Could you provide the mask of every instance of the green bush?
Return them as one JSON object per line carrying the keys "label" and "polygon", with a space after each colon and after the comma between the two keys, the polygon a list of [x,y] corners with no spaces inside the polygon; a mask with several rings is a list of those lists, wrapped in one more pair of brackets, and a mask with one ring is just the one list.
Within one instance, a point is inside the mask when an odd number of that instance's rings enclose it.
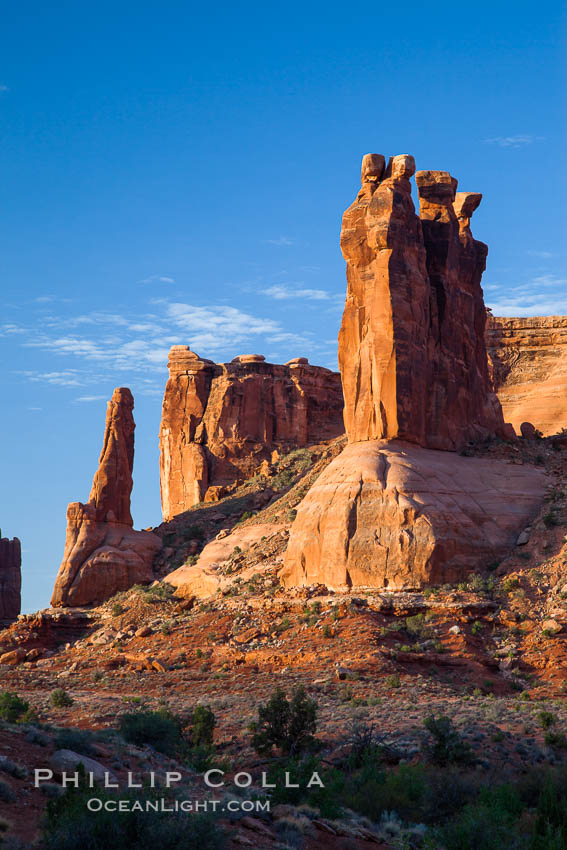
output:
{"label": "green bush", "polygon": [[205,706],[199,705],[194,709],[191,720],[191,741],[193,746],[209,745],[212,744],[216,718],[209,706]]}
{"label": "green bush", "polygon": [[121,603],[117,602],[112,605],[111,612],[112,616],[118,616],[124,613],[125,609],[123,605]]}
{"label": "green bush", "polygon": [[[86,805],[88,799],[95,797],[104,802],[112,798],[107,791],[82,788],[68,790],[65,794],[49,800],[47,804],[45,825],[41,843],[42,850],[131,850],[196,850],[220,850],[226,845],[223,834],[213,819],[200,814],[142,811],[124,812],[108,811],[90,812]],[[154,799],[158,800],[162,793],[145,789],[143,797],[137,798],[133,792],[121,792],[120,799],[132,801]]]}
{"label": "green bush", "polygon": [[307,697],[304,687],[300,686],[296,690],[289,702],[283,690],[278,688],[267,703],[258,707],[258,721],[250,725],[253,732],[253,745],[259,754],[271,754],[273,747],[278,747],[285,755],[295,755],[313,746],[316,728],[317,702]]}
{"label": "green bush", "polygon": [[424,725],[433,740],[425,746],[425,751],[430,760],[437,765],[443,766],[453,763],[471,763],[473,759],[472,753],[468,744],[462,740],[449,717],[445,716],[436,717],[431,715],[424,721]]}
{"label": "green bush", "polygon": [[541,727],[546,730],[550,728],[555,722],[556,718],[554,714],[548,711],[543,710],[538,713],[538,721]]}
{"label": "green bush", "polygon": [[173,757],[183,752],[185,744],[182,734],[181,723],[172,713],[166,710],[144,711],[126,713],[121,717],[119,729],[120,733],[127,742],[137,745],[148,744],[160,752]]}
{"label": "green bush", "polygon": [[60,708],[70,707],[74,702],[70,695],[62,688],[56,688],[51,692],[50,699],[51,704],[53,707]]}
{"label": "green bush", "polygon": [[56,749],[68,749],[87,756],[93,755],[96,750],[93,744],[93,736],[90,731],[73,728],[64,728],[58,730],[55,736],[55,745]]}
{"label": "green bush", "polygon": [[5,691],[0,694],[0,718],[8,722],[14,723],[21,719],[21,718],[29,708],[29,703],[20,698],[16,693]]}

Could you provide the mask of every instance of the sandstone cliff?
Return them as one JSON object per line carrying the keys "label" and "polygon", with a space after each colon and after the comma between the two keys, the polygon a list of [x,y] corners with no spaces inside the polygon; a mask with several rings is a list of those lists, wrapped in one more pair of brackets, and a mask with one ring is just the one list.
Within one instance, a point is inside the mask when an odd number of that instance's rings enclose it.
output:
{"label": "sandstone cliff", "polygon": [[261,354],[236,357],[231,363],[219,364],[201,358],[186,346],[173,346],[169,356],[169,378],[164,395],[160,433],[160,475],[163,519],[170,519],[202,500],[214,500],[259,471],[263,463],[270,462],[279,454],[327,439],[331,439],[344,432],[342,416],[343,400],[339,375],[325,368],[310,366],[306,358],[298,358],[283,365],[269,364]]}
{"label": "sandstone cliff", "polygon": [[67,530],[64,556],[57,577],[51,602],[52,606],[78,606],[102,602],[118,591],[125,590],[134,584],[153,580],[152,561],[161,544],[160,538],[150,532],[133,530],[130,508],[134,446],[133,396],[128,388],[117,388],[108,404],[103,446],[88,502],[84,504],[79,502],[71,503],[67,511]]}
{"label": "sandstone cliff", "polygon": [[399,589],[452,581],[502,555],[514,543],[520,529],[537,513],[546,484],[542,471],[454,455],[467,441],[507,433],[500,404],[492,388],[484,337],[486,317],[481,282],[488,247],[471,237],[470,218],[482,198],[476,193],[456,193],[457,181],[447,172],[419,171],[416,176],[421,216],[416,216],[411,196],[410,178],[416,169],[412,156],[392,157],[386,169],[383,156],[370,153],[362,161],[362,190],[344,216],[340,243],[347,263],[347,295],[339,339],[339,360],[345,400],[345,422],[349,445],[326,469],[301,503],[291,533],[280,578],[286,586],[321,582],[335,589],[360,586]]}
{"label": "sandstone cliff", "polygon": [[489,316],[486,330],[486,342],[492,367],[494,383],[506,418],[518,432],[522,422],[529,421],[545,435],[555,434],[567,427],[567,317],[561,316],[518,318],[502,318]]}
{"label": "sandstone cliff", "polygon": [[0,531],[0,624],[6,623],[15,619],[20,614],[21,600],[20,596],[21,590],[21,546],[18,538],[10,539],[2,537]]}
{"label": "sandstone cliff", "polygon": [[480,283],[488,247],[472,238],[469,221],[482,195],[456,192],[457,181],[447,172],[421,171],[415,175],[420,201],[420,217],[416,217],[409,178],[416,172],[413,156],[394,156],[386,169],[383,156],[372,154],[363,159],[361,189],[354,204],[344,213],[340,244],[347,264],[347,296],[339,338],[339,359],[345,399],[345,424],[349,442],[396,437],[433,448],[456,450],[469,440],[503,430],[502,412],[491,388],[484,339],[485,311]]}

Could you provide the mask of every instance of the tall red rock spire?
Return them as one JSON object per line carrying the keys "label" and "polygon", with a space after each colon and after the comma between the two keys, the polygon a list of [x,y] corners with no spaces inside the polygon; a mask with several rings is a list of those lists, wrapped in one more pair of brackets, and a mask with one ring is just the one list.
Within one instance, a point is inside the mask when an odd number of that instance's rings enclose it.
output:
{"label": "tall red rock spire", "polygon": [[133,396],[128,388],[116,388],[108,404],[103,446],[88,502],[84,504],[79,502],[71,503],[67,511],[67,531],[64,555],[57,577],[51,602],[52,606],[76,606],[100,603],[119,591],[125,590],[134,584],[153,580],[152,564],[154,555],[161,545],[160,537],[149,532],[133,530],[130,509],[134,448]]}

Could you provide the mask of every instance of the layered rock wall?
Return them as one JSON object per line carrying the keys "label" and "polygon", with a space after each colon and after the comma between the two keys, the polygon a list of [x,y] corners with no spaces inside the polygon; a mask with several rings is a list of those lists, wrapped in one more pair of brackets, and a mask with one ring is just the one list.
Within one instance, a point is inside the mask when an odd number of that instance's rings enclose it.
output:
{"label": "layered rock wall", "polygon": [[153,533],[133,530],[130,503],[134,454],[134,425],[133,413],[134,401],[129,388],[117,388],[108,404],[103,446],[88,502],[84,504],[79,502],[69,504],[67,512],[67,529],[64,555],[57,577],[51,602],[52,606],[79,606],[99,603],[137,583],[146,583],[153,580],[152,562],[156,552],[161,546],[161,539]]}
{"label": "layered rock wall", "polygon": [[557,316],[518,318],[489,316],[486,329],[486,343],[492,369],[494,384],[506,418],[518,432],[522,422],[530,422],[545,435],[555,434],[567,427],[567,316]]}
{"label": "layered rock wall", "polygon": [[0,531],[0,625],[4,625],[17,618],[20,612],[21,604],[21,545],[18,538],[10,539],[2,537]]}
{"label": "layered rock wall", "polygon": [[344,431],[342,416],[343,400],[339,375],[325,368],[310,366],[306,358],[298,358],[283,365],[269,364],[262,355],[243,355],[224,365],[201,358],[186,346],[173,346],[169,356],[169,378],[164,395],[160,433],[160,475],[163,517],[167,521],[200,501],[212,499],[257,473],[265,461],[271,462],[276,455],[338,436]]}

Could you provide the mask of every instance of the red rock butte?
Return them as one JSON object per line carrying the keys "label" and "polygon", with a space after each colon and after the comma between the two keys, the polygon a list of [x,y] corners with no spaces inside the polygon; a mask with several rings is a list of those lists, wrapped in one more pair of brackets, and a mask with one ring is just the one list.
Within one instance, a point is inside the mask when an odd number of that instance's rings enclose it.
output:
{"label": "red rock butte", "polygon": [[489,316],[486,331],[486,340],[495,386],[506,418],[518,432],[522,423],[530,422],[545,436],[556,434],[567,427],[567,316],[527,317],[497,317]]}
{"label": "red rock butte", "polygon": [[130,498],[133,484],[134,438],[135,423],[133,417],[134,398],[128,388],[116,388],[108,404],[103,445],[97,471],[94,477],[89,500],[86,504],[76,502],[69,504],[67,512],[67,531],[64,555],[57,577],[51,602],[52,606],[78,606],[99,603],[137,583],[146,583],[153,580],[152,564],[155,553],[161,546],[161,539],[150,532],[133,530],[130,509]]}
{"label": "red rock butte", "polygon": [[485,342],[486,313],[481,284],[488,247],[471,236],[470,219],[482,196],[477,193],[456,193],[457,181],[446,171],[420,171],[415,175],[420,203],[419,218],[415,213],[409,180],[416,171],[413,156],[393,156],[386,167],[384,156],[368,154],[362,161],[362,188],[342,219],[341,246],[347,265],[347,295],[339,338],[339,359],[345,403],[345,423],[349,445],[325,470],[300,504],[291,532],[280,579],[285,586],[322,583],[332,588],[371,587],[410,589],[459,579],[473,568],[477,570],[512,547],[519,531],[538,511],[546,486],[542,471],[452,454],[468,442],[497,435],[513,437],[493,389]]}
{"label": "red rock butte", "polygon": [[263,355],[253,354],[235,357],[230,363],[218,364],[200,357],[187,346],[177,345],[171,348],[169,355],[169,377],[164,394],[160,432],[160,478],[163,518],[167,520],[187,510],[200,501],[216,500],[247,479],[258,473],[263,463],[270,462],[286,452],[338,436],[344,431],[342,415],[343,399],[339,374],[322,367],[311,366],[306,358],[295,358],[282,365],[267,363]]}
{"label": "red rock butte", "polygon": [[21,545],[18,538],[10,539],[2,537],[0,531],[0,625],[4,625],[17,618],[20,612],[21,602]]}

